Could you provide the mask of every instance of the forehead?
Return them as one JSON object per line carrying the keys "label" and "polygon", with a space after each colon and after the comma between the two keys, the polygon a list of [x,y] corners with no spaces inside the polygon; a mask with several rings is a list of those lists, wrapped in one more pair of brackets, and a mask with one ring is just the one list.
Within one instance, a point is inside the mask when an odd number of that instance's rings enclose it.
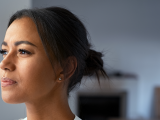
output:
{"label": "forehead", "polygon": [[32,19],[28,17],[24,17],[19,19],[14,20],[8,28],[6,32],[6,34],[4,40],[4,41],[8,43],[8,42],[12,42],[24,40],[31,42],[37,45],[41,45],[42,44],[40,38],[35,24],[32,20]]}

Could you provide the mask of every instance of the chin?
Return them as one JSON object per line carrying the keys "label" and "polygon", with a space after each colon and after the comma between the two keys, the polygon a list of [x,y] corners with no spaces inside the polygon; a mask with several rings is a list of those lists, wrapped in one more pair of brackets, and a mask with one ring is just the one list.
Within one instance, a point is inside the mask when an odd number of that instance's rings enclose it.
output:
{"label": "chin", "polygon": [[5,103],[12,104],[16,104],[23,103],[21,99],[20,99],[15,95],[9,94],[5,92],[2,92],[2,99]]}

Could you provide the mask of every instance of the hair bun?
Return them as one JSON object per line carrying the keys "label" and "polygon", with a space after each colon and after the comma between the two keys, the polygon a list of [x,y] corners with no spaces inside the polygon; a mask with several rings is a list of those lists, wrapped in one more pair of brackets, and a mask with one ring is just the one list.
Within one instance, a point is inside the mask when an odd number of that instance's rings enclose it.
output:
{"label": "hair bun", "polygon": [[99,80],[99,72],[101,72],[104,77],[106,75],[107,77],[106,73],[103,68],[103,59],[102,61],[103,54],[100,52],[98,52],[94,50],[90,49],[88,53],[88,56],[86,60],[86,67],[84,73],[84,75],[89,75],[90,76],[94,74],[96,74],[96,75]]}

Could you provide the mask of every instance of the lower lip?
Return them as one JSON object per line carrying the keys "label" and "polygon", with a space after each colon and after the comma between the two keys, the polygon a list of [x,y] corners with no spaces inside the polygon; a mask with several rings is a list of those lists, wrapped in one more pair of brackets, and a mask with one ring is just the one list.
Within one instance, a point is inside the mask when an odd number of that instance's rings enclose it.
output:
{"label": "lower lip", "polygon": [[2,81],[1,84],[2,87],[6,87],[9,86],[16,84],[18,82],[12,81]]}

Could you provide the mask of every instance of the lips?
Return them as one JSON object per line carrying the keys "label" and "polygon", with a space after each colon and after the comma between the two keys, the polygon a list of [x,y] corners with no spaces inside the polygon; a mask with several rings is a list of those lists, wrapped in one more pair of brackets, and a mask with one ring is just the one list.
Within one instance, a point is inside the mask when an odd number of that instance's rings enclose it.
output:
{"label": "lips", "polygon": [[4,87],[13,85],[17,83],[17,82],[11,79],[4,77],[6,78],[1,78],[1,86]]}

